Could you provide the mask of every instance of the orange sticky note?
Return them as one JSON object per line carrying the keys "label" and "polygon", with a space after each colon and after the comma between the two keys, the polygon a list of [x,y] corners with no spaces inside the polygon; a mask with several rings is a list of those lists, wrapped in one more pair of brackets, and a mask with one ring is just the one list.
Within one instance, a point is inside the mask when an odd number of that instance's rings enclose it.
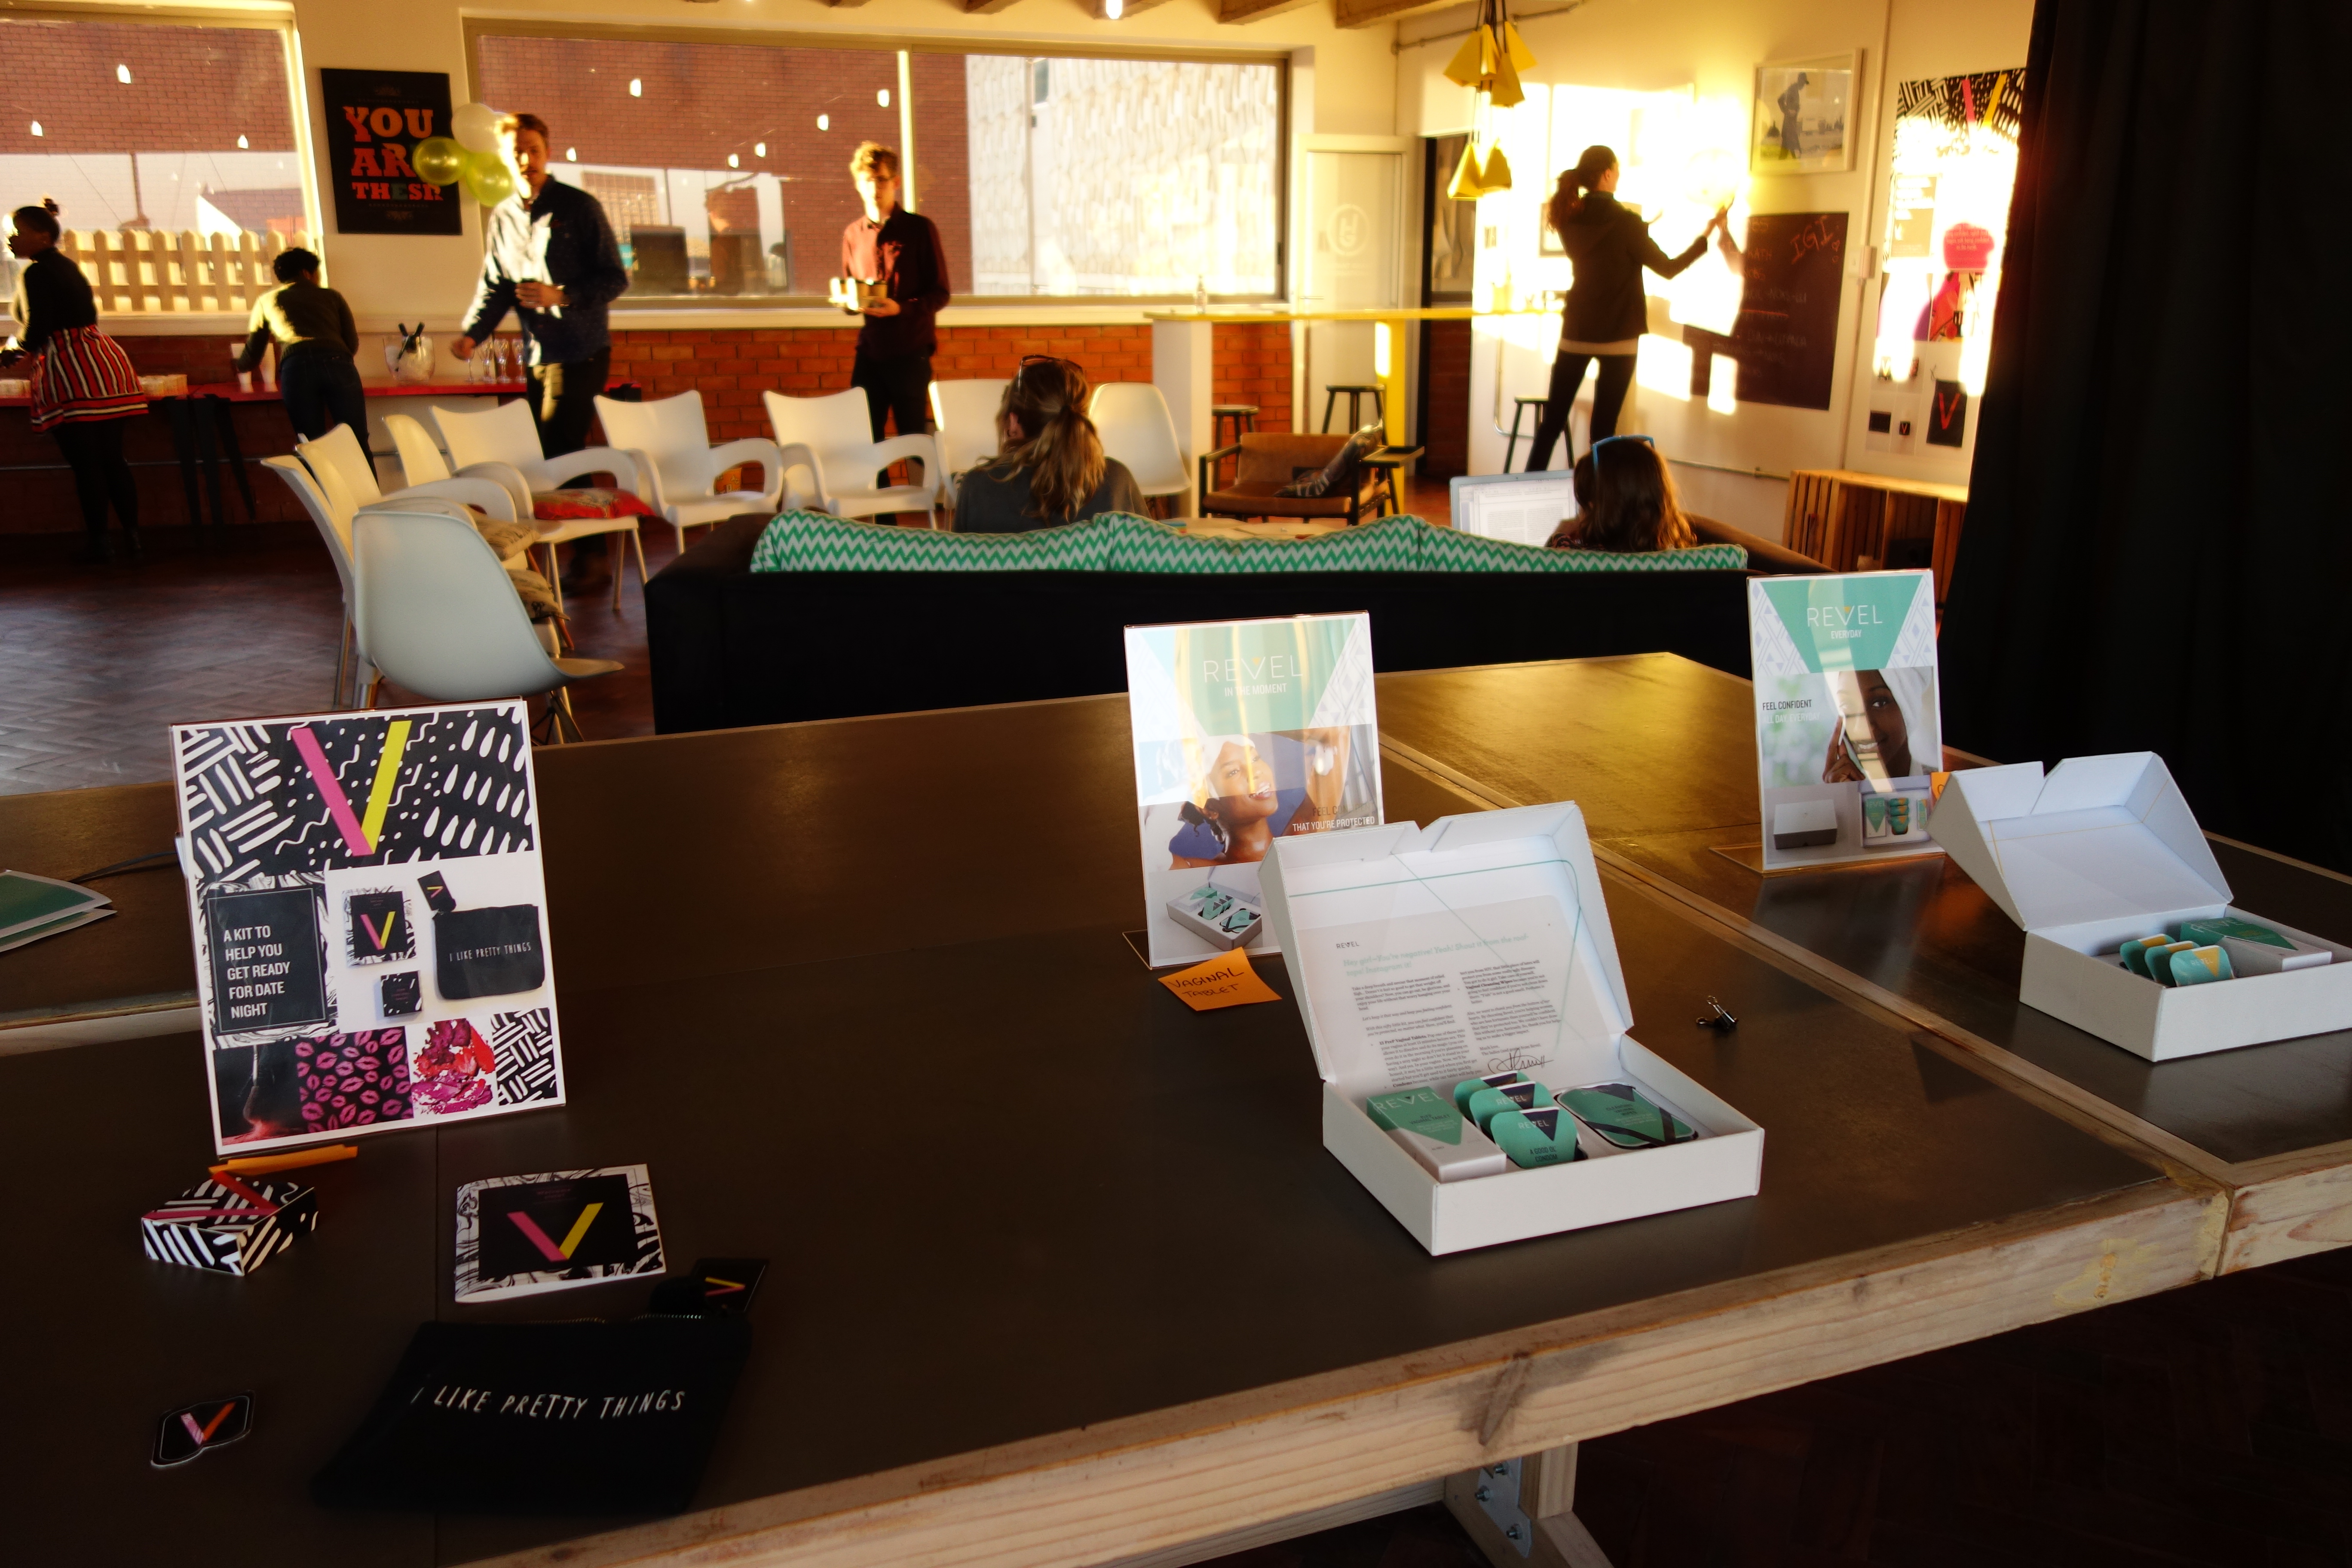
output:
{"label": "orange sticky note", "polygon": [[1255,973],[1245,951],[1238,947],[1213,960],[1160,977],[1160,982],[1195,1011],[1211,1010],[1233,1005],[1282,1000]]}

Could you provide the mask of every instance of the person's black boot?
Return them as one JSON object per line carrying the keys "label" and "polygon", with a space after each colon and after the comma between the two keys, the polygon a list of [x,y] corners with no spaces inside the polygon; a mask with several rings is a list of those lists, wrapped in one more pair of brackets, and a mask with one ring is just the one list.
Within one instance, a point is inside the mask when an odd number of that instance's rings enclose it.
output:
{"label": "person's black boot", "polygon": [[82,544],[75,551],[71,559],[75,564],[82,565],[101,566],[110,563],[110,555],[105,535],[100,532],[86,532]]}
{"label": "person's black boot", "polygon": [[124,527],[124,549],[127,559],[135,563],[143,557],[143,538],[139,529],[135,525]]}

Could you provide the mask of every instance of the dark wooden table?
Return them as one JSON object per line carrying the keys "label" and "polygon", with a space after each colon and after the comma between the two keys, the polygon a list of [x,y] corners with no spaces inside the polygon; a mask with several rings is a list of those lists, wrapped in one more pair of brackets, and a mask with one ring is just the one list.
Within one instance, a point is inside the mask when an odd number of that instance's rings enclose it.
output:
{"label": "dark wooden table", "polygon": [[[539,754],[554,955],[572,1102],[563,1109],[369,1140],[359,1161],[320,1171],[321,1230],[247,1281],[145,1262],[133,1216],[198,1174],[209,1152],[199,1040],[182,1033],[0,1056],[0,1132],[40,1194],[19,1225],[20,1287],[0,1297],[13,1392],[6,1538],[27,1561],[166,1561],[209,1542],[252,1563],[523,1562],[1085,1563],[1144,1552],[2205,1277],[2224,1199],[2148,1151],[1622,870],[1603,873],[1642,1039],[1769,1129],[1758,1197],[1433,1260],[1319,1146],[1317,1080],[1290,1003],[1192,1015],[1150,976],[1120,938],[1139,912],[1126,703],[1113,698],[579,746]],[[695,1513],[658,1522],[325,1514],[306,1501],[304,1482],[353,1426],[417,1321],[629,1316],[644,1307],[642,1282],[468,1309],[451,1301],[454,1188],[483,1176],[641,1160],[650,1165],[669,1255],[770,1258],[754,1350]],[[135,850],[163,823],[157,789],[0,800],[1,847],[41,825],[75,836],[64,861]],[[143,1450],[162,1411],[238,1389],[257,1395],[256,1436],[176,1472],[148,1469]],[[914,1163],[886,1152],[889,1096],[858,1092],[866,1080],[971,1112],[964,1151]],[[149,985],[185,961],[185,928],[161,900],[104,934]],[[1607,777],[1582,793],[1600,834],[1652,827],[1673,794]],[[1476,805],[1423,767],[1391,761],[1389,812],[1423,820]],[[1691,1023],[1707,992],[1742,1018],[1729,1037]],[[830,1119],[780,1109],[814,1084],[839,1089]],[[0,983],[29,988],[17,960],[93,932],[0,956]]]}
{"label": "dark wooden table", "polygon": [[[1585,801],[1603,858],[1688,902],[1696,911],[1800,963],[2233,1190],[2223,1267],[2231,1269],[2352,1242],[2352,1032],[2330,1033],[2157,1065],[2020,1003],[2023,932],[1945,858],[1761,875],[1723,851],[1759,841],[1751,689],[1746,681],[1669,655],[1391,675],[1378,689],[1384,742],[1391,757],[1500,805],[1574,796]],[[2240,905],[2339,941],[2352,940],[2352,879],[2218,837],[2212,847]]]}

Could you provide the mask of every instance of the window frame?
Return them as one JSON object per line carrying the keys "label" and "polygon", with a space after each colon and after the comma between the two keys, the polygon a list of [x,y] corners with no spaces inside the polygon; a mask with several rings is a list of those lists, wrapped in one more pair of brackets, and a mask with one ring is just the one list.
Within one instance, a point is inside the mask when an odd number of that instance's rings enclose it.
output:
{"label": "window frame", "polygon": [[[1287,51],[1049,44],[1024,37],[889,34],[674,26],[635,26],[468,16],[462,19],[468,97],[478,98],[483,78],[478,40],[487,37],[702,44],[734,47],[854,51],[1271,66],[1276,68],[1275,289],[1266,293],[1212,295],[1213,305],[1235,307],[1286,303],[1291,296],[1290,267],[1292,60]],[[1193,303],[1190,293],[1116,295],[1083,294],[978,295],[958,292],[950,310],[1150,310]],[[633,311],[772,311],[835,309],[822,293],[709,296],[669,295],[623,298],[614,308]]]}
{"label": "window frame", "polygon": [[[134,9],[110,4],[76,4],[71,0],[50,0],[36,5],[0,0],[0,19],[38,22],[98,23],[123,26],[196,27],[273,32],[278,35],[289,95],[288,109],[308,239],[331,270],[332,239],[326,226],[318,175],[316,144],[310,121],[314,97],[304,60],[297,19],[290,9],[143,5]],[[200,316],[245,318],[244,310],[199,312],[170,310],[121,311],[110,308],[104,297],[120,289],[100,289],[99,315],[116,320],[194,320]]]}

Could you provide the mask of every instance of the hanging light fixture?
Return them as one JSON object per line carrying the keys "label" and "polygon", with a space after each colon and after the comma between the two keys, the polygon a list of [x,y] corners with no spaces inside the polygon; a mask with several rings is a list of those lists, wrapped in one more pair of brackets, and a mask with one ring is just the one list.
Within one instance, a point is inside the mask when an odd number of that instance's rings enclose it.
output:
{"label": "hanging light fixture", "polygon": [[1475,91],[1477,121],[1487,127],[1487,150],[1482,161],[1477,152],[1478,134],[1470,136],[1447,191],[1452,199],[1474,201],[1482,195],[1511,189],[1512,173],[1491,123],[1492,110],[1514,107],[1526,100],[1518,74],[1538,63],[1508,17],[1507,0],[1478,0],[1477,21],[1444,72],[1448,79]]}

